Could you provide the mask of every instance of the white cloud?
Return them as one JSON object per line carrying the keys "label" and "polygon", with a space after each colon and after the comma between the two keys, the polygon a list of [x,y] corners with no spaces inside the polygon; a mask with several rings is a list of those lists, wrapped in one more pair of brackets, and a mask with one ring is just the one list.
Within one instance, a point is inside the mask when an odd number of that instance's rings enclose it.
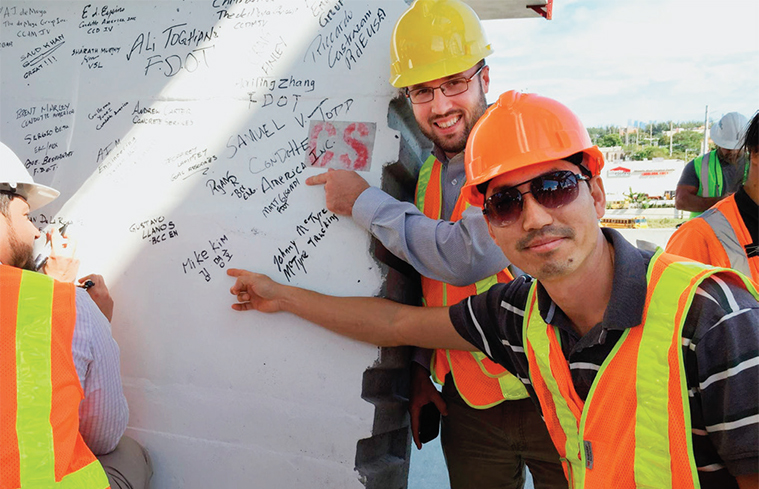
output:
{"label": "white cloud", "polygon": [[488,59],[492,71],[490,100],[507,89],[524,89],[556,98],[574,109],[587,125],[624,124],[629,120],[698,120],[703,118],[704,106],[708,104],[714,120],[727,111],[737,110],[750,117],[759,107],[759,31],[755,28],[759,13],[759,2],[748,0],[726,3],[703,0],[641,0],[630,2],[601,0],[575,1],[557,0],[554,6],[554,18],[550,21],[539,19],[486,21],[485,26],[496,53]]}

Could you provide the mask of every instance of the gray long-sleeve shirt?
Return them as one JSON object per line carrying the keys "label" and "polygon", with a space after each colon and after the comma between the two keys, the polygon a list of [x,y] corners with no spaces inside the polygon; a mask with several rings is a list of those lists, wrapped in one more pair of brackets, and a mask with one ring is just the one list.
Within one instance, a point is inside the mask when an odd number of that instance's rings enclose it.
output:
{"label": "gray long-sleeve shirt", "polygon": [[489,235],[485,220],[479,207],[469,207],[458,222],[449,221],[465,179],[463,151],[447,162],[438,152],[434,153],[443,164],[442,181],[443,204],[442,215],[445,220],[437,220],[429,218],[419,211],[413,203],[399,201],[377,188],[370,187],[361,194],[354,205],[352,215],[354,221],[373,235],[390,251],[414,267],[421,275],[456,286],[465,286],[497,273],[507,267],[509,262]]}

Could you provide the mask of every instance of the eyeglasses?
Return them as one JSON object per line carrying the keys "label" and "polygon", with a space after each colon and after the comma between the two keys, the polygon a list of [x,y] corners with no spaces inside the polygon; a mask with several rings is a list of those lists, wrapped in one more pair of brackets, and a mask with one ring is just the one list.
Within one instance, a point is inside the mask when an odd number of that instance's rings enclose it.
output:
{"label": "eyeglasses", "polygon": [[[524,200],[522,196],[530,192],[537,202],[544,207],[554,209],[559,208],[574,201],[579,193],[579,182],[591,180],[586,175],[575,174],[570,171],[562,170],[547,173],[532,179],[498,191],[486,199],[483,208],[483,213],[491,224],[497,227],[504,227],[518,220],[521,214]],[[526,183],[530,183],[530,190],[521,193],[517,188]]]}
{"label": "eyeglasses", "polygon": [[437,87],[424,87],[411,90],[406,89],[406,96],[410,99],[412,104],[421,104],[431,102],[434,98],[434,91],[438,89],[447,97],[451,97],[462,93],[468,91],[468,85],[482,70],[487,65],[483,64],[472,76],[468,78],[460,77],[451,79],[441,84]]}

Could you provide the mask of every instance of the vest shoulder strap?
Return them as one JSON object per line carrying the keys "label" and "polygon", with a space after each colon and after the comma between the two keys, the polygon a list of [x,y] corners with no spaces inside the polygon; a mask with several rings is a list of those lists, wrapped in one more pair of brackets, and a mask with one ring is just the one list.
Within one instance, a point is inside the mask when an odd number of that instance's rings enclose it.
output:
{"label": "vest shoulder strap", "polygon": [[704,163],[705,159],[708,163],[708,158],[705,158],[706,154],[703,154],[694,159],[694,171],[698,180],[698,188],[697,195],[704,196],[705,189],[708,189],[708,169]]}
{"label": "vest shoulder strap", "polygon": [[752,276],[746,253],[744,248],[738,238],[732,225],[724,213],[717,208],[711,208],[699,216],[710,226],[726,253],[730,262],[730,267],[748,276]]}
{"label": "vest shoulder strap", "polygon": [[[439,163],[436,165],[437,160],[435,156],[430,154],[420,169],[417,184],[415,198],[415,205],[421,212],[425,213],[425,206],[427,204],[427,196],[430,185],[439,187],[439,167]],[[438,182],[434,183],[434,173],[438,173]]]}

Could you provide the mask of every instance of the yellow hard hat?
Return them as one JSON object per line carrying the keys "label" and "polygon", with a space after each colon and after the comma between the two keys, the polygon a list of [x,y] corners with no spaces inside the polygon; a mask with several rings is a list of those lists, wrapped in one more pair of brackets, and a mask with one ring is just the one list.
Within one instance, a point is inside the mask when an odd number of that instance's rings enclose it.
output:
{"label": "yellow hard hat", "polygon": [[390,82],[394,87],[400,88],[426,82],[465,71],[493,52],[477,15],[468,5],[459,0],[416,0],[412,5],[398,20],[393,31],[391,43],[391,73]]}

